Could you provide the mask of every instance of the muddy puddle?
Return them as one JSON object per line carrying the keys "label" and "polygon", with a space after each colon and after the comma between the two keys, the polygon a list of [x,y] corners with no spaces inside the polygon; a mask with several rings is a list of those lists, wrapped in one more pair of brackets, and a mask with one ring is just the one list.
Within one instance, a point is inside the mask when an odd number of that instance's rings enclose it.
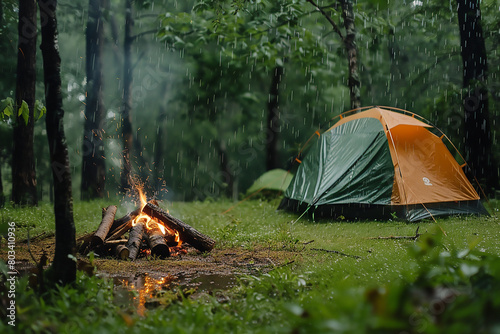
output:
{"label": "muddy puddle", "polygon": [[136,309],[138,314],[144,315],[145,310],[157,307],[167,306],[174,302],[186,297],[191,297],[195,298],[203,293],[212,294],[216,293],[217,291],[230,289],[237,284],[237,275],[233,274],[229,274],[206,273],[166,275],[162,276],[145,273],[132,276],[123,276],[109,277],[113,280],[115,295],[115,304]]}

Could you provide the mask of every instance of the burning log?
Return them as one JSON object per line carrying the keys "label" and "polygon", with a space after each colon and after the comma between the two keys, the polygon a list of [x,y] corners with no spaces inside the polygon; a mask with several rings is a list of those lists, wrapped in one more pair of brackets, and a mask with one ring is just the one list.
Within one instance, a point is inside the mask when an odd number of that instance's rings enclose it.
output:
{"label": "burning log", "polygon": [[174,217],[160,208],[156,205],[149,203],[143,207],[143,212],[154,218],[158,219],[160,221],[166,226],[171,229],[178,232],[181,240],[188,243],[195,248],[203,252],[206,251],[211,251],[215,245],[215,241],[209,237],[201,233],[192,227],[180,220]]}
{"label": "burning log", "polygon": [[101,223],[98,228],[98,229],[94,234],[91,240],[91,247],[98,247],[103,245],[105,239],[109,232],[114,221],[114,219],[117,210],[117,206],[111,205],[106,208],[105,213],[103,210],[103,217]]}
{"label": "burning log", "polygon": [[170,256],[170,252],[169,248],[167,244],[163,233],[158,226],[146,230],[148,244],[151,250],[151,254],[159,257],[163,259]]}
{"label": "burning log", "polygon": [[178,236],[171,234],[169,234],[165,236],[165,238],[166,242],[169,247],[174,247],[179,246],[179,243]]}
{"label": "burning log", "polygon": [[139,252],[141,246],[142,240],[144,233],[144,225],[141,221],[134,226],[132,228],[130,231],[129,238],[126,246],[129,250],[129,254],[128,258],[132,260],[135,260]]}
{"label": "burning log", "polygon": [[141,212],[141,208],[137,208],[137,209],[133,211],[128,213],[124,216],[118,219],[115,219],[110,230],[109,234],[111,235],[113,234],[125,224],[134,220]]}
{"label": "burning log", "polygon": [[[138,208],[133,211],[128,213],[124,216],[118,219],[114,220],[113,224],[108,234],[107,240],[115,240],[119,238],[129,230],[132,226],[132,221],[142,212],[142,208]],[[159,205],[157,201],[153,199],[148,202],[155,205]]]}

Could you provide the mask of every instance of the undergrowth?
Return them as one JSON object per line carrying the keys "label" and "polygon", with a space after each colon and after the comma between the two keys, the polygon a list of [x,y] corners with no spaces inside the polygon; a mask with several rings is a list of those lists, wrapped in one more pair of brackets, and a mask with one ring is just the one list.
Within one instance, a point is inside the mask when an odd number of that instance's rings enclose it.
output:
{"label": "undergrowth", "polygon": [[[500,261],[498,256],[479,251],[475,248],[451,248],[442,243],[443,236],[438,233],[425,235],[417,242],[408,247],[407,252],[420,266],[412,283],[401,279],[390,283],[371,287],[355,286],[330,280],[325,276],[321,281],[309,273],[298,273],[291,267],[278,268],[266,274],[242,277],[235,289],[214,295],[205,294],[196,299],[182,298],[166,307],[160,307],[147,311],[144,316],[137,315],[132,308],[124,308],[115,304],[112,283],[96,277],[89,277],[80,272],[75,286],[60,287],[40,295],[29,287],[27,278],[18,280],[16,297],[17,311],[16,332],[55,333],[140,333],[153,330],[168,333],[305,333],[361,333],[365,332],[382,333],[498,333],[500,329],[500,320],[497,316],[500,309]],[[14,328],[2,322],[0,329],[3,333],[14,332]]]}
{"label": "undergrowth", "polygon": [[[95,276],[89,277],[79,271],[75,286],[60,287],[42,294],[31,288],[26,277],[18,280],[16,287],[17,320],[15,328],[8,325],[5,316],[6,305],[5,264],[1,268],[0,298],[2,322],[0,328],[1,333],[139,333],[154,331],[169,333],[358,333],[500,333],[500,294],[500,264],[498,238],[500,234],[500,224],[496,216],[489,218],[450,218],[412,224],[397,221],[343,222],[297,220],[296,215],[275,211],[275,203],[256,201],[241,204],[228,213],[222,214],[232,203],[220,202],[178,203],[169,204],[170,212],[214,238],[220,248],[232,247],[284,249],[297,254],[296,261],[265,273],[240,277],[237,286],[230,290],[190,297],[181,293],[169,305],[154,307],[141,316],[133,308],[117,304],[112,282]],[[77,222],[77,232],[96,229],[101,211],[86,205],[76,210],[97,211]],[[421,235],[417,240],[377,239],[378,236],[414,236],[418,225]],[[28,215],[25,224],[40,224]],[[31,228],[51,228],[36,226]]]}

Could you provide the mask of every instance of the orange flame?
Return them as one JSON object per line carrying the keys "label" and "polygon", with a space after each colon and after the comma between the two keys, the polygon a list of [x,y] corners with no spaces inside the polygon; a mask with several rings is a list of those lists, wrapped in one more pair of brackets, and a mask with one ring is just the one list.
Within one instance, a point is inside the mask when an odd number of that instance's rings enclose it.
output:
{"label": "orange flame", "polygon": [[150,230],[158,227],[164,236],[166,233],[166,229],[164,225],[160,223],[155,219],[144,213],[141,213],[133,220],[132,225],[133,226],[141,222],[143,223],[146,229]]}
{"label": "orange flame", "polygon": [[[141,212],[132,222],[132,227],[142,220],[144,224],[147,229],[152,229],[158,227],[164,235],[168,232],[170,234],[174,234],[174,232],[169,229],[164,225],[153,218],[146,214]],[[137,192],[138,190],[139,197],[141,204],[141,211],[142,211],[147,204],[147,198],[141,187],[137,187]],[[175,237],[175,241],[179,243],[179,246],[182,242],[180,240],[178,231],[175,231]]]}
{"label": "orange flame", "polygon": [[[147,229],[151,230],[152,229],[158,227],[165,236],[166,231],[165,226],[157,221],[153,218],[146,214],[141,212],[134,220],[131,225],[134,226],[138,223],[142,221]],[[141,211],[143,210],[147,203],[147,198],[145,194],[142,190],[143,189],[138,187],[137,190],[139,194],[139,198],[141,203]]]}
{"label": "orange flame", "polygon": [[175,242],[177,242],[179,247],[180,246],[182,245],[182,240],[180,238],[179,232],[177,231],[175,231]]}
{"label": "orange flame", "polygon": [[142,188],[137,188],[139,194],[139,198],[141,202],[141,212],[144,207],[145,207],[147,203],[147,199],[145,194],[143,193]]}

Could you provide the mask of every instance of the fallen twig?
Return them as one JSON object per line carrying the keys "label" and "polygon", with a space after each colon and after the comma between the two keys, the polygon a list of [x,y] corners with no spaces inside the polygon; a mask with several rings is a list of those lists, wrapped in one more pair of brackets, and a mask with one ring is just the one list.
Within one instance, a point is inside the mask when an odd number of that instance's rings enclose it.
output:
{"label": "fallen twig", "polygon": [[331,250],[316,248],[311,248],[311,250],[316,251],[320,251],[329,253],[333,253],[338,254],[344,256],[350,257],[358,259],[362,259],[361,258],[360,256],[352,255],[340,252],[335,250]]}
{"label": "fallen twig", "polygon": [[276,266],[275,266],[271,269],[269,270],[272,271],[276,269],[284,267],[294,263],[295,261],[296,260],[293,260],[289,261],[286,263]]}
{"label": "fallen twig", "polygon": [[53,232],[42,232],[37,235],[34,236],[29,239],[27,238],[20,241],[20,243],[28,243],[30,239],[32,241],[39,239],[42,240],[53,236],[56,234]]}
{"label": "fallen twig", "polygon": [[104,242],[104,245],[110,245],[125,244],[127,243],[127,239],[120,239],[116,240],[109,240]]}
{"label": "fallen twig", "polygon": [[383,237],[383,236],[368,238],[369,239],[403,239],[416,240],[421,234],[418,233],[419,229],[419,226],[418,226],[415,233],[415,236],[393,236]]}

